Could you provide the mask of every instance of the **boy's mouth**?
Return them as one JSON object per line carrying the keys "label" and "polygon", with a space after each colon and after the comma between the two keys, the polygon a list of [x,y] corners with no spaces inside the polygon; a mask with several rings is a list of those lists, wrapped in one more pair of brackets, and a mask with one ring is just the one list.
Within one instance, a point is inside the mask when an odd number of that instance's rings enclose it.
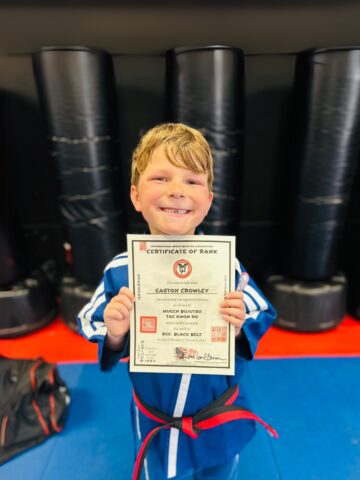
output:
{"label": "boy's mouth", "polygon": [[167,213],[175,215],[185,215],[191,212],[191,210],[181,209],[166,208],[162,208],[160,209],[166,213]]}

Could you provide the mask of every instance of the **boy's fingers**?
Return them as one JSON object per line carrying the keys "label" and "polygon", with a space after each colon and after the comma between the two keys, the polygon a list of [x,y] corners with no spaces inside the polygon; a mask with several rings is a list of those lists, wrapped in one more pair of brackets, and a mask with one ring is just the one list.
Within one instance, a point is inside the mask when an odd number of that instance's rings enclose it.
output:
{"label": "boy's fingers", "polygon": [[235,299],[231,299],[233,300],[223,300],[220,304],[221,307],[226,308],[226,307],[239,308],[243,310],[245,310],[245,305],[243,301],[241,300]]}
{"label": "boy's fingers", "polygon": [[131,309],[132,311],[132,303],[129,308],[127,305],[121,303],[117,303],[116,306],[117,310],[122,314],[124,318],[129,316],[130,312]]}
{"label": "boy's fingers", "polygon": [[233,291],[225,294],[224,298],[227,299],[243,299],[244,295],[242,291]]}
{"label": "boy's fingers", "polygon": [[106,308],[106,312],[107,316],[111,316],[113,311],[119,312],[120,313],[122,317],[120,318],[128,317],[130,312],[133,308],[133,302],[130,301],[129,298],[124,295],[118,295],[112,299]]}
{"label": "boy's fingers", "polygon": [[119,291],[118,295],[121,294],[122,294],[129,298],[131,302],[135,301],[135,297],[132,291],[127,287],[122,287]]}
{"label": "boy's fingers", "polygon": [[230,317],[234,317],[237,319],[244,320],[245,318],[245,311],[237,308],[221,308],[220,310],[221,314]]}
{"label": "boy's fingers", "polygon": [[124,318],[122,313],[118,310],[113,308],[109,308],[106,313],[108,318],[114,320],[121,320]]}
{"label": "boy's fingers", "polygon": [[127,296],[122,294],[118,294],[117,296],[113,297],[113,299],[111,301],[115,308],[117,308],[117,306],[121,305],[125,305],[128,310],[132,310],[133,306],[133,302]]}
{"label": "boy's fingers", "polygon": [[223,315],[223,319],[229,323],[234,325],[235,327],[240,328],[242,327],[245,322],[244,321],[244,320],[239,319],[233,316],[227,315]]}

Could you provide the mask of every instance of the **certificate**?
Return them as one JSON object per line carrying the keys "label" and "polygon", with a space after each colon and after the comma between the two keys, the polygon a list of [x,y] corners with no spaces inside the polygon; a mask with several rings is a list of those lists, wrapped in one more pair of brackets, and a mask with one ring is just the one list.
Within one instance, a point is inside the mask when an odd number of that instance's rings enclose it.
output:
{"label": "certificate", "polygon": [[129,287],[136,296],[130,324],[130,371],[137,372],[184,373],[234,375],[235,347],[235,331],[234,326],[224,321],[219,311],[221,302],[227,292],[235,290],[235,237],[198,235],[177,237],[152,235],[127,235],[129,263]]}

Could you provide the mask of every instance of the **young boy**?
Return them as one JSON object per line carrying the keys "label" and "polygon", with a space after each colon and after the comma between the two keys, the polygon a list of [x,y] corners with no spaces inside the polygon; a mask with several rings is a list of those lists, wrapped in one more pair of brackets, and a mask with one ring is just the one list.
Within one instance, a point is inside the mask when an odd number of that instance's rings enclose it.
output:
{"label": "young boy", "polygon": [[[213,176],[212,155],[208,144],[200,132],[182,124],[164,124],[150,130],[143,136],[133,154],[130,197],[137,212],[141,212],[148,225],[149,233],[159,235],[193,235],[209,211],[213,198],[212,188]],[[129,373],[136,394],[150,407],[170,417],[191,417],[213,402],[231,387],[237,386],[246,364],[254,355],[258,342],[275,318],[275,311],[262,295],[251,279],[244,291],[229,292],[219,306],[219,310],[225,321],[235,325],[236,339],[236,364],[234,376],[155,373]],[[145,466],[145,477],[154,480],[170,478],[183,479],[237,479],[238,453],[256,432],[253,419],[228,422],[203,431],[197,438],[191,438],[192,431],[185,433],[177,428],[169,428],[159,431],[146,452]],[[106,266],[103,277],[91,300],[79,314],[80,331],[88,339],[99,344],[99,360],[102,370],[111,370],[120,359],[129,355],[129,319],[135,298],[128,286],[128,261],[126,252],[117,256]],[[146,414],[141,406],[132,404],[132,419],[137,451],[148,434],[160,424]],[[239,393],[226,403],[247,408],[247,401],[241,389]],[[236,259],[236,287],[243,269]]]}

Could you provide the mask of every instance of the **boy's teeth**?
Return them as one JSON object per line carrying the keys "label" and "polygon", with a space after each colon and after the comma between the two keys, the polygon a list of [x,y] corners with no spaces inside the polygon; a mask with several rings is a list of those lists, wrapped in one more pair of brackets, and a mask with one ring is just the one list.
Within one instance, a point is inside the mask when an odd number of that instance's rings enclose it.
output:
{"label": "boy's teeth", "polygon": [[164,208],[163,210],[166,212],[170,213],[179,214],[184,214],[188,211],[187,210],[179,209],[172,209]]}

